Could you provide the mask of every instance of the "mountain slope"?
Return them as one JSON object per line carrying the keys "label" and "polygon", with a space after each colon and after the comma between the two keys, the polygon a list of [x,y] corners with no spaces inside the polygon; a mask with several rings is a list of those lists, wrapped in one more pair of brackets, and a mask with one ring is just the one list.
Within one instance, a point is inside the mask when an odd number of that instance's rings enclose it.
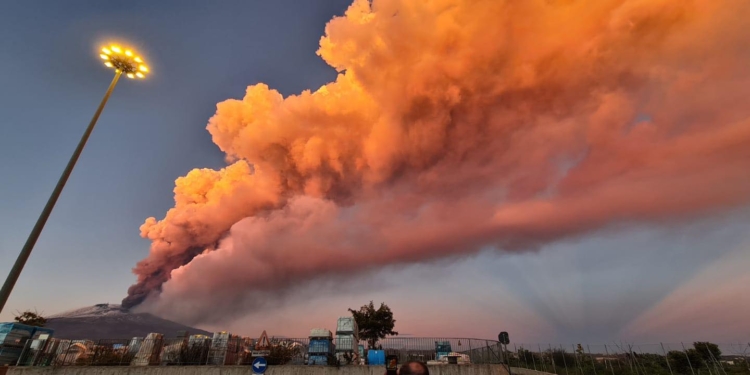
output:
{"label": "mountain slope", "polygon": [[157,317],[148,313],[132,313],[116,304],[99,304],[66,312],[48,317],[46,326],[55,330],[54,337],[68,339],[89,339],[93,340],[110,339],[129,339],[133,337],[144,337],[150,332],[163,333],[165,338],[175,337],[178,331],[187,331],[191,334],[197,334],[212,335],[209,332]]}

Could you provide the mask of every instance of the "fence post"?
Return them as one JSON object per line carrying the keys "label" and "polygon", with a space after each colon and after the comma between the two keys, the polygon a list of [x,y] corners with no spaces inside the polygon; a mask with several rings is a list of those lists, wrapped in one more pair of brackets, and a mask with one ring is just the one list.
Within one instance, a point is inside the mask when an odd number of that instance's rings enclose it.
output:
{"label": "fence post", "polygon": [[471,342],[472,339],[469,338],[468,340],[469,350],[469,357],[470,361],[473,365],[474,361],[474,359],[472,357],[473,351],[472,353]]}

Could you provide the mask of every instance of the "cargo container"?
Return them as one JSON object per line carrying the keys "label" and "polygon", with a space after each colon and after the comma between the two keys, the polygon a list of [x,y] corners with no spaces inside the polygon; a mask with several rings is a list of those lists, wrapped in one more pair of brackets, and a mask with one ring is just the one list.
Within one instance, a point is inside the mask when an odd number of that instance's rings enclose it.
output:
{"label": "cargo container", "polygon": [[451,345],[449,341],[437,341],[435,342],[436,352],[436,360],[441,360],[441,358],[446,357],[452,350]]}
{"label": "cargo container", "polygon": [[349,351],[356,352],[358,351],[359,341],[352,335],[341,334],[337,334],[336,339],[336,351]]}
{"label": "cargo container", "polygon": [[0,323],[0,346],[7,347],[18,347],[23,348],[27,340],[33,336],[34,332],[37,327],[30,326],[17,323]]}
{"label": "cargo container", "polygon": [[134,354],[138,352],[145,338],[141,337],[133,337],[130,341],[128,347],[128,351],[130,354]]}
{"label": "cargo container", "polygon": [[331,331],[326,329],[320,328],[313,328],[315,329],[311,329],[309,338],[310,337],[311,339],[316,338],[326,338],[330,339],[333,337]]}
{"label": "cargo container", "polygon": [[17,363],[20,356],[23,350],[22,348],[12,347],[0,347],[0,366],[9,365],[13,366]]}
{"label": "cargo container", "polygon": [[375,365],[385,365],[385,352],[382,350],[372,350],[372,349],[367,352],[368,365],[372,366]]}
{"label": "cargo container", "polygon": [[336,333],[339,334],[353,334],[358,340],[358,327],[356,321],[353,317],[340,317],[337,322],[337,326]]}
{"label": "cargo container", "polygon": [[33,366],[42,359],[43,359],[47,345],[51,340],[48,333],[40,333],[34,335],[35,339],[27,340],[26,344],[17,363],[20,366]]}
{"label": "cargo container", "polygon": [[309,355],[308,360],[308,365],[328,365],[328,355]]}
{"label": "cargo container", "polygon": [[48,335],[48,339],[49,338],[53,337],[54,331],[54,330],[50,328],[40,327],[35,327],[34,332],[32,336],[32,339],[40,339],[42,335]]}
{"label": "cargo container", "polygon": [[137,353],[131,363],[134,366],[144,366],[157,365],[159,364],[161,352],[163,344],[163,335],[158,333],[149,333],[141,344]]}
{"label": "cargo container", "polygon": [[240,359],[240,352],[245,350],[241,346],[241,341],[240,337],[226,332],[219,332],[214,334],[211,345],[208,362],[215,365],[236,365]]}
{"label": "cargo container", "polygon": [[330,339],[311,339],[309,343],[308,350],[308,354],[325,354],[334,353],[336,347]]}

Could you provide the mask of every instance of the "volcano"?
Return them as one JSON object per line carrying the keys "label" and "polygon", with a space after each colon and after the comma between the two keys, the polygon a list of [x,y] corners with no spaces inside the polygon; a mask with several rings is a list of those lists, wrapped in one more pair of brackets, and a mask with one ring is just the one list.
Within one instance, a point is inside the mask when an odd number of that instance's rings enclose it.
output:
{"label": "volcano", "polygon": [[85,339],[96,340],[109,339],[129,339],[133,337],[143,337],[152,332],[164,334],[164,338],[175,337],[178,331],[186,331],[190,334],[212,335],[209,332],[172,321],[160,318],[150,313],[135,313],[117,304],[98,304],[77,309],[54,315],[48,317],[46,326],[55,330],[54,337],[65,339]]}

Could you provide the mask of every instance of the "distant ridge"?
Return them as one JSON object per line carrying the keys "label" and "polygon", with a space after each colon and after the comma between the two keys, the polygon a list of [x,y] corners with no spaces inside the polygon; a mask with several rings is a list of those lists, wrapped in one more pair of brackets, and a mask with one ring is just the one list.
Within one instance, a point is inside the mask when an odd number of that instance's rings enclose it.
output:
{"label": "distant ridge", "polygon": [[150,332],[163,333],[165,338],[175,337],[178,331],[187,331],[191,334],[212,335],[209,332],[164,319],[148,313],[133,313],[117,304],[98,304],[48,316],[46,326],[55,330],[54,337],[65,339],[88,339],[92,340],[113,339],[129,339],[133,337],[144,337]]}

